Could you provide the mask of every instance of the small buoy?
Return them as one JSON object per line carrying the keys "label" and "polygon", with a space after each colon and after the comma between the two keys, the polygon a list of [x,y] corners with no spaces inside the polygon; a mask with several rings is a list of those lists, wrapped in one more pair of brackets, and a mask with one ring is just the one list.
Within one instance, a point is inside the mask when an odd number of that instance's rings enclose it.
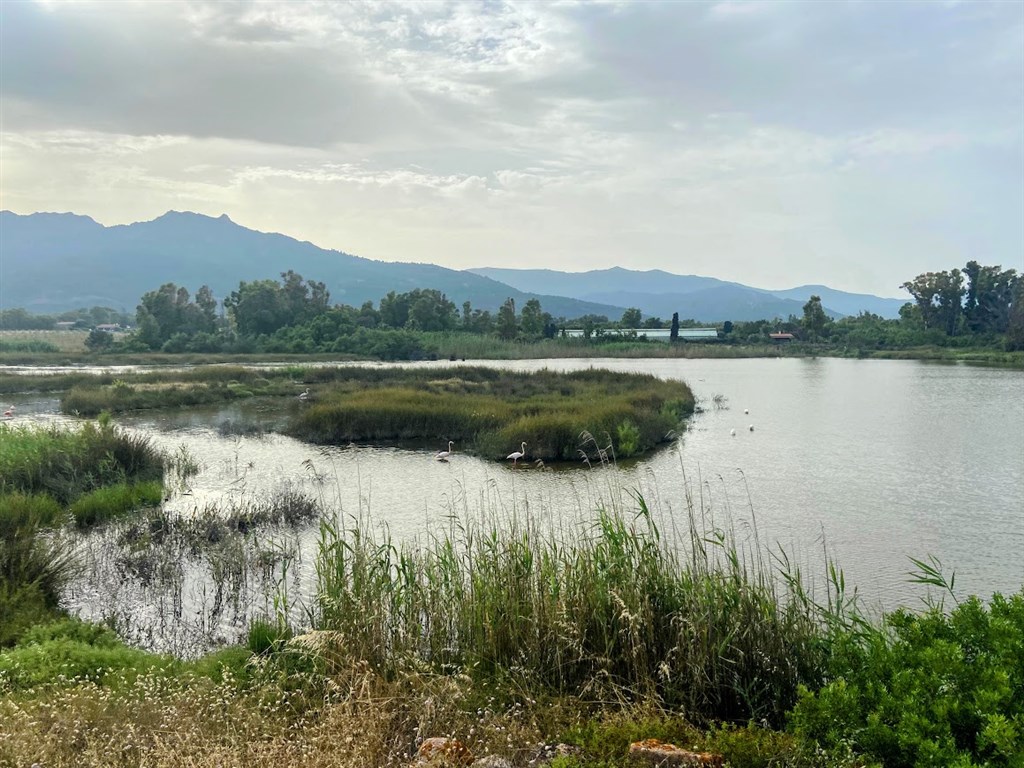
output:
{"label": "small buoy", "polygon": [[749,427],[749,429],[752,433],[754,430],[754,425],[751,424]]}

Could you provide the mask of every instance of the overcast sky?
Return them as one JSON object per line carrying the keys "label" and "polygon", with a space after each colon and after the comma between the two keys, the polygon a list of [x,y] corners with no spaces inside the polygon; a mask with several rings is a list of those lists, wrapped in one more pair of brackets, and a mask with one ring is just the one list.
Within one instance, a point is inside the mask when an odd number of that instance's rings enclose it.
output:
{"label": "overcast sky", "polygon": [[455,268],[499,266],[577,271],[618,266],[712,276],[772,289],[819,282],[845,290],[906,297],[897,286],[920,272],[962,266],[968,259],[1024,269],[1024,2],[722,2],[576,3],[25,2],[2,0],[0,7],[1,206],[16,212],[73,211],[108,225],[151,219],[171,209],[229,216],[244,227],[282,233],[368,258],[428,262]]}

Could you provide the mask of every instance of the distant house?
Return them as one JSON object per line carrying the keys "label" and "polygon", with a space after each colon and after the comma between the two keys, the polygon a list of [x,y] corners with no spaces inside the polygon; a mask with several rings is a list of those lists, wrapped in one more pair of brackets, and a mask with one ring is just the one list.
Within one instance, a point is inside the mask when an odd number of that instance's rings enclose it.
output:
{"label": "distant house", "polygon": [[787,343],[793,341],[795,337],[792,333],[780,332],[769,333],[769,338],[775,343]]}

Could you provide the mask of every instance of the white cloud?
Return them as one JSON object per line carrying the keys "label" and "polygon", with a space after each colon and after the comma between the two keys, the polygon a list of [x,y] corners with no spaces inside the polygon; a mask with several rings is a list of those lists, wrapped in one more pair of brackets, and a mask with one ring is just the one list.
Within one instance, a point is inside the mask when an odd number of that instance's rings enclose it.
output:
{"label": "white cloud", "polygon": [[1024,249],[1024,43],[1024,8],[1018,5],[973,3],[947,8],[931,4],[638,3],[192,3],[0,4],[0,58],[4,203],[17,211],[67,209],[113,224],[156,216],[170,208],[195,210],[375,258],[427,261],[459,267],[498,263],[578,269],[614,265],[696,272],[762,284],[830,282],[841,288],[887,292],[923,267],[939,269],[986,255],[969,246],[984,241],[993,262],[1012,263]]}

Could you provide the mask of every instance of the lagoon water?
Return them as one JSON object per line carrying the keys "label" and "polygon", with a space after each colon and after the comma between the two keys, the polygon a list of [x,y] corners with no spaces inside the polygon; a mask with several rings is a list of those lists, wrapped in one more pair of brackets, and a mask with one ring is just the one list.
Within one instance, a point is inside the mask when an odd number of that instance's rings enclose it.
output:
{"label": "lagoon water", "polygon": [[[822,581],[826,554],[844,570],[848,592],[855,585],[867,607],[918,606],[926,590],[909,582],[910,558],[938,558],[947,574],[956,572],[956,595],[1017,592],[1024,583],[1024,371],[909,361],[821,359],[632,359],[497,361],[483,364],[522,370],[597,367],[682,379],[694,389],[700,409],[674,444],[634,462],[600,463],[594,449],[609,442],[602,435],[589,445],[590,461],[561,467],[510,466],[455,453],[450,462],[434,461],[433,453],[446,447],[447,437],[417,449],[361,446],[316,447],[274,434],[245,436],[248,427],[281,425],[300,401],[245,401],[227,408],[180,410],[127,416],[121,422],[147,433],[170,452],[185,445],[204,469],[167,503],[185,514],[215,500],[266,494],[284,485],[302,488],[344,516],[366,516],[387,526],[395,539],[412,538],[443,525],[452,516],[518,515],[553,522],[588,514],[604,503],[634,504],[629,495],[640,492],[666,531],[686,527],[691,504],[751,546],[782,547],[807,573]],[[26,397],[17,402],[27,418],[50,418],[56,403]],[[429,363],[454,368],[462,363]]]}

